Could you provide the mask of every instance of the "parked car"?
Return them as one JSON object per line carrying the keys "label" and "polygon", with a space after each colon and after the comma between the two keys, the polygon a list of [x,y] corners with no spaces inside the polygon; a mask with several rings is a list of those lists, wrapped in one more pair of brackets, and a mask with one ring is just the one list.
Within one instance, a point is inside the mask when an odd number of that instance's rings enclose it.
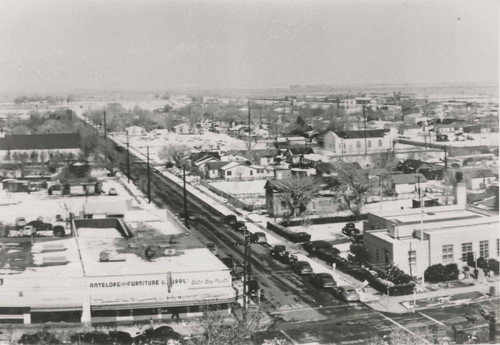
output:
{"label": "parked car", "polygon": [[267,242],[266,234],[262,232],[254,232],[250,237],[250,241],[253,243],[262,244],[266,244]]}
{"label": "parked car", "polygon": [[313,241],[309,241],[302,244],[303,249],[307,251],[307,252],[311,254],[315,254],[318,249],[323,248],[332,248],[332,246],[329,242],[322,240],[317,240]]}
{"label": "parked car", "polygon": [[277,259],[281,260],[285,258],[287,251],[286,253],[286,249],[285,245],[275,245],[271,250],[271,256]]}
{"label": "parked car", "polygon": [[347,286],[340,286],[334,289],[334,292],[337,297],[342,300],[347,301],[359,301],[359,296],[354,287],[346,285]]}
{"label": "parked car", "polygon": [[146,329],[143,333],[139,335],[134,338],[134,344],[154,344],[158,343],[162,344],[166,344],[168,340],[172,339],[175,340],[179,340],[182,338],[180,334],[174,331],[171,327],[167,326],[161,326],[154,329]]}
{"label": "parked car", "polygon": [[309,262],[305,261],[297,261],[293,266],[294,271],[302,275],[307,275],[312,274],[314,273],[311,266],[310,266]]}
{"label": "parked car", "polygon": [[53,227],[51,223],[46,223],[40,220],[39,220],[30,221],[30,222],[26,224],[32,226],[38,231],[48,230],[52,230],[52,226]]}
{"label": "parked car", "polygon": [[118,194],[115,188],[110,188],[108,192],[108,195],[113,196],[119,195]]}
{"label": "parked car", "polygon": [[75,334],[70,337],[71,344],[90,344],[109,345],[113,345],[113,340],[111,336],[103,332],[95,331],[91,331],[93,332],[79,333]]}
{"label": "parked car", "polygon": [[311,281],[312,285],[318,288],[333,288],[337,285],[334,279],[331,274],[327,273],[316,273],[311,277]]}
{"label": "parked car", "polygon": [[322,260],[323,260],[330,265],[334,262],[335,262],[336,257],[340,254],[340,250],[336,248],[332,247],[321,247],[315,251],[315,256]]}
{"label": "parked car", "polygon": [[[175,216],[176,217],[182,221],[184,221],[186,217],[186,213],[184,212],[178,212],[180,213],[176,213]],[[187,216],[189,220],[193,220],[191,221],[197,220],[197,217],[195,215],[189,214],[189,211],[187,215]]]}
{"label": "parked car", "polygon": [[217,256],[218,254],[218,250],[216,246],[213,242],[206,242],[205,245],[210,251],[213,254]]}
{"label": "parked car", "polygon": [[132,336],[129,333],[121,331],[110,331],[109,334],[113,342],[113,345],[131,345],[133,342]]}
{"label": "parked car", "polygon": [[237,219],[235,215],[226,215],[228,216],[224,216],[223,219],[222,219],[225,224],[234,225],[237,223]]}
{"label": "parked car", "polygon": [[354,223],[348,223],[343,227],[342,232],[343,234],[347,236],[351,236],[355,235],[360,234],[360,230],[356,228]]}
{"label": "parked car", "polygon": [[46,332],[41,331],[36,333],[30,334],[22,334],[21,338],[18,340],[18,344],[35,345],[44,344],[51,345],[55,345],[63,343],[58,339],[53,334]]}
{"label": "parked car", "polygon": [[25,225],[21,231],[21,236],[31,236],[36,234],[36,230],[33,226],[29,225]]}
{"label": "parked car", "polygon": [[247,230],[247,227],[244,221],[241,221],[237,220],[234,224],[230,224],[233,229],[240,232],[243,232]]}
{"label": "parked car", "polygon": [[15,221],[16,227],[21,228],[22,228],[27,225],[27,222],[25,218],[23,217],[20,217],[16,218],[16,223]]}
{"label": "parked car", "polygon": [[311,237],[311,235],[305,232],[291,232],[285,237],[289,240],[294,243],[298,243],[310,241]]}
{"label": "parked car", "polygon": [[55,225],[53,229],[53,233],[55,237],[64,237],[65,235],[65,230],[64,226],[60,225]]}

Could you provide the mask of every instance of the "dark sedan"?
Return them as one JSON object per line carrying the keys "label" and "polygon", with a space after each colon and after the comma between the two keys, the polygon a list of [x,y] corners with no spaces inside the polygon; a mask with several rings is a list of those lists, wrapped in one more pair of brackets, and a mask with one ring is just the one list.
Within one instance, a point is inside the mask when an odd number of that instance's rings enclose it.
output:
{"label": "dark sedan", "polygon": [[327,288],[333,288],[337,285],[334,279],[331,274],[327,273],[316,273],[318,274],[314,274],[311,278],[311,282],[313,286],[324,289]]}
{"label": "dark sedan", "polygon": [[302,275],[309,275],[314,273],[312,268],[309,263],[310,262],[304,261],[297,261],[294,265],[293,267],[295,272],[298,273]]}

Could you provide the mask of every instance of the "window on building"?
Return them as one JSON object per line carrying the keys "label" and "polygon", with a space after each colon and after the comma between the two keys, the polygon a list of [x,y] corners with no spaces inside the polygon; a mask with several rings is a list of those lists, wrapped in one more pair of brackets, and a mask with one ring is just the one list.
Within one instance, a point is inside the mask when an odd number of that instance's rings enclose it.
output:
{"label": "window on building", "polygon": [[382,140],[379,140],[378,142],[378,146],[381,147],[382,147]]}
{"label": "window on building", "polygon": [[472,243],[470,242],[466,243],[462,243],[462,261],[467,261],[467,259],[468,253],[472,253]]}
{"label": "window on building", "polygon": [[287,203],[285,201],[281,201],[280,205],[281,203],[281,208],[283,209],[287,208]]}
{"label": "window on building", "polygon": [[375,261],[378,262],[379,260],[379,249],[376,249],[375,252]]}
{"label": "window on building", "polygon": [[250,170],[250,175],[252,176],[254,171],[252,170]]}
{"label": "window on building", "polygon": [[225,175],[230,176],[232,175],[232,171],[227,171],[227,174]]}
{"label": "window on building", "polygon": [[368,140],[367,145],[369,149],[372,145],[372,144],[371,140]]}
{"label": "window on building", "polygon": [[487,258],[489,257],[489,241],[487,240],[483,240],[485,241],[480,241],[480,257]]}
{"label": "window on building", "polygon": [[356,147],[359,148],[361,147],[361,142],[360,141],[356,141]]}
{"label": "window on building", "polygon": [[453,262],[453,245],[449,244],[451,245],[443,245],[442,248],[442,259],[443,263],[449,263]]}
{"label": "window on building", "polygon": [[410,251],[408,251],[409,263],[411,265],[415,265],[416,263],[416,251],[412,250]]}

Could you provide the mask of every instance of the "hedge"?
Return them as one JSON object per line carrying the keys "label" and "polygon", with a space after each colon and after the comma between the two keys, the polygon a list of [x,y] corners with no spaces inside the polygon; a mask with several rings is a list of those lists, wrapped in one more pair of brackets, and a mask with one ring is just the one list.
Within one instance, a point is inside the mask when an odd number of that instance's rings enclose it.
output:
{"label": "hedge", "polygon": [[[309,241],[311,237],[309,234],[301,232],[299,233],[290,231],[285,227],[281,225],[270,222],[268,222],[267,225],[267,229],[271,230],[294,243],[300,242],[304,242]],[[299,235],[303,239],[298,240]]]}
{"label": "hedge", "polygon": [[[381,278],[373,276],[367,269],[360,267],[353,266],[349,261],[339,256],[331,257],[326,260],[328,264],[336,263],[336,269],[338,269],[344,273],[348,274],[360,281],[367,281],[371,287],[384,294],[388,294],[391,296],[398,296],[412,294],[415,287],[415,283],[411,282],[404,284],[389,284],[382,280]],[[385,275],[384,270],[378,270],[380,275]],[[320,255],[318,255],[319,259]]]}
{"label": "hedge", "polygon": [[[368,219],[368,214],[363,214],[356,218],[354,215],[344,216],[329,217],[319,218],[308,218],[307,220],[314,224],[340,223],[347,222],[354,222]],[[287,226],[296,226],[304,224],[302,219],[295,219],[281,222],[282,225]]]}

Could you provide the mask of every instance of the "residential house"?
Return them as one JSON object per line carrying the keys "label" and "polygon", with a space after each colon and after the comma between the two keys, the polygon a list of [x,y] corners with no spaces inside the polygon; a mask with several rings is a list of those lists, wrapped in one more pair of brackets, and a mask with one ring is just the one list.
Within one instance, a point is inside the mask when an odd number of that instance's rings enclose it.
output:
{"label": "residential house", "polygon": [[213,179],[218,179],[223,177],[222,172],[223,174],[223,170],[221,168],[229,164],[231,164],[230,162],[216,161],[210,161],[205,164],[203,170],[204,168],[204,175],[206,178]]}
{"label": "residential house", "polygon": [[281,180],[291,178],[292,174],[290,169],[291,168],[278,166],[274,168],[274,179],[277,180]]}
{"label": "residential house", "polygon": [[197,159],[193,164],[199,171],[204,171],[205,169],[206,164],[212,162],[220,162],[220,159],[217,158],[211,155],[206,155],[201,158]]}
{"label": "residential house", "polygon": [[264,179],[267,175],[265,168],[263,166],[247,165],[243,164],[239,162],[230,162],[230,163],[220,168],[221,172],[221,176],[227,181],[240,181],[260,179]]}
{"label": "residential house", "polygon": [[480,168],[478,169],[473,169],[461,170],[463,174],[463,180],[465,181],[467,189],[476,190],[480,190],[485,189],[497,182],[497,177],[490,169],[484,168]]}
{"label": "residential house", "polygon": [[297,165],[298,164],[304,164],[303,159],[304,155],[309,154],[313,154],[314,150],[310,147],[304,146],[294,146],[296,147],[291,147],[286,150],[285,153],[286,161],[291,164]]}
{"label": "residential house", "polygon": [[319,154],[311,153],[309,154],[304,154],[302,158],[302,162],[306,165],[313,167],[315,167],[320,163],[324,162],[328,162],[330,159],[327,157]]}
{"label": "residential house", "polygon": [[393,174],[388,178],[386,182],[386,186],[398,194],[398,195],[407,194],[418,192],[418,188],[420,188],[421,192],[424,192],[428,182],[424,175],[419,173],[414,174]]}
{"label": "residential house", "polygon": [[[287,179],[281,180],[268,180],[265,185],[266,195],[266,208],[269,213],[269,216],[274,217],[282,217],[291,213],[288,205],[284,198],[284,192],[287,183]],[[337,210],[338,204],[336,197],[332,194],[319,193],[311,199],[307,205],[302,205],[301,211],[316,215],[320,214],[324,214],[324,215],[333,213]]]}
{"label": "residential house", "polygon": [[135,126],[126,127],[126,135],[131,136],[142,136],[146,135],[146,131],[145,128],[138,126],[133,125]]}
{"label": "residential house", "polygon": [[49,134],[8,134],[4,137],[0,138],[0,161],[8,160],[11,162],[19,159],[14,158],[24,156],[29,161],[47,160],[55,154],[63,154],[76,157],[80,154],[80,137],[79,133],[51,133]]}
{"label": "residential house", "polygon": [[260,165],[266,166],[274,163],[275,157],[271,155],[266,155],[262,157],[260,157]]}
{"label": "residential house", "polygon": [[388,136],[389,131],[385,130],[357,130],[355,131],[329,131],[324,138],[324,145],[325,149],[329,150],[336,154],[359,154],[386,151],[391,149],[391,139],[389,134]]}
{"label": "residential house", "polygon": [[187,134],[191,133],[191,125],[188,123],[179,123],[181,124],[174,125],[173,128],[173,132],[177,133],[178,134]]}
{"label": "residential house", "polygon": [[420,160],[411,159],[407,159],[399,166],[399,170],[405,174],[420,173],[425,176],[426,180],[439,180],[443,178],[444,167],[439,165],[424,162]]}
{"label": "residential house", "polygon": [[255,135],[260,138],[268,138],[270,135],[270,131],[267,129],[263,128],[259,128],[255,130],[254,131]]}

